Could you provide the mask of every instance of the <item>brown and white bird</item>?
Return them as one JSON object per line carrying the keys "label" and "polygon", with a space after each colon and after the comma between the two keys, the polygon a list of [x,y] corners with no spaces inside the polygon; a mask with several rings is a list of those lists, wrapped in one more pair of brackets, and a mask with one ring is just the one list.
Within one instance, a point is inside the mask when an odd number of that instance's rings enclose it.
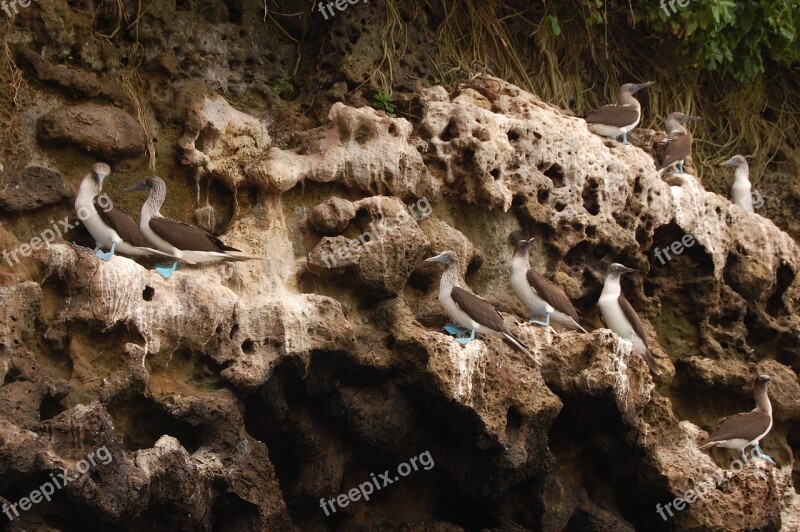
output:
{"label": "brown and white bird", "polygon": [[626,134],[637,126],[641,118],[641,105],[633,95],[640,90],[654,84],[656,82],[645,82],[640,84],[630,83],[623,84],[619,89],[617,95],[617,104],[605,105],[594,111],[585,117],[588,128],[594,133],[615,139],[622,136],[624,144],[629,144]]}
{"label": "brown and white bird", "polygon": [[[223,243],[219,238],[196,226],[164,217],[160,212],[166,197],[166,184],[160,177],[152,176],[135,185],[127,188],[122,192],[129,192],[141,190],[149,190],[149,195],[141,210],[140,225],[141,231],[153,247],[178,258],[196,263],[207,262],[257,260],[262,258],[229,253],[241,251]],[[157,265],[156,269],[163,275],[170,276],[179,263],[175,262],[171,267]]]}
{"label": "brown and white bird", "polygon": [[[549,327],[551,320],[572,329],[585,333],[588,333],[578,322],[579,318],[576,310],[567,296],[561,289],[542,275],[530,268],[529,257],[529,250],[534,239],[522,239],[517,242],[511,263],[511,285],[518,297],[533,314],[529,322]],[[534,320],[537,316],[545,316],[544,322]]]}
{"label": "brown and white bird", "polygon": [[707,438],[699,442],[699,449],[703,450],[713,447],[729,448],[738,450],[746,463],[747,459],[744,449],[752,444],[755,455],[775,464],[773,460],[760,449],[760,442],[771,430],[773,423],[771,403],[768,396],[768,385],[771,377],[762,374],[756,380],[754,391],[754,397],[756,406],[752,411],[737,414],[721,419],[715,431]]}
{"label": "brown and white bird", "polygon": [[755,212],[753,203],[752,186],[749,180],[749,166],[746,159],[741,155],[736,155],[719,165],[735,168],[735,179],[730,191],[731,198],[732,202],[740,207],[746,212]]}
{"label": "brown and white bird", "polygon": [[604,324],[620,337],[632,341],[634,350],[638,354],[643,358],[654,375],[662,374],[657,365],[653,354],[648,347],[646,337],[642,323],[636,312],[621,292],[620,278],[622,274],[635,271],[617,263],[613,263],[609,268],[598,304]]}
{"label": "brown and white bird", "polygon": [[[460,263],[458,255],[453,251],[448,250],[426,260],[426,262],[438,262],[446,265],[440,281],[438,299],[444,309],[457,325],[447,324],[444,329],[456,338],[459,343],[465,344],[474,339],[476,332],[501,338],[521,352],[531,357],[538,367],[539,363],[525,345],[509,330],[502,317],[492,304],[480,297],[461,287],[459,279]],[[470,333],[468,337],[457,337],[466,333]]]}
{"label": "brown and white bird", "polygon": [[658,170],[677,165],[680,173],[684,173],[684,161],[687,156],[691,154],[692,135],[683,125],[690,121],[701,120],[701,117],[687,115],[679,112],[674,112],[669,114],[666,120],[665,125],[668,136],[661,145],[662,155]]}
{"label": "brown and white bird", "polygon": [[[180,260],[172,254],[153,249],[132,217],[125,211],[113,203],[108,196],[102,193],[103,182],[111,173],[110,167],[104,163],[97,163],[92,166],[90,173],[85,176],[81,182],[75,202],[75,208],[79,218],[96,242],[95,255],[105,261],[110,260],[116,252],[129,256],[145,258],[149,260]],[[103,249],[110,250],[105,253]]]}

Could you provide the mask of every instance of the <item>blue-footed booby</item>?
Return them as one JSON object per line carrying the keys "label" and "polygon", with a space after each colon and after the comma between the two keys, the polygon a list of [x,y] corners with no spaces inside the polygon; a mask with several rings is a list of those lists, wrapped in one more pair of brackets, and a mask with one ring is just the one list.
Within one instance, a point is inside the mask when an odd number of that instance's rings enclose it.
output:
{"label": "blue-footed booby", "polygon": [[761,375],[756,380],[754,391],[754,396],[756,407],[752,411],[733,415],[720,420],[713,434],[700,442],[699,449],[703,450],[713,447],[719,447],[735,449],[739,451],[744,461],[748,462],[744,449],[750,445],[754,446],[754,454],[775,464],[771,457],[763,453],[760,447],[760,440],[768,434],[772,427],[773,422],[771,405],[768,395],[769,376]]}
{"label": "blue-footed booby", "polygon": [[[166,199],[166,184],[160,177],[150,176],[141,182],[125,189],[123,193],[141,190],[149,190],[149,196],[141,209],[140,224],[141,231],[154,247],[183,260],[187,259],[196,263],[206,262],[258,260],[262,257],[229,254],[230,251],[239,252],[240,250],[226,245],[217,237],[198,227],[161,216],[160,209]],[[158,266],[157,269],[170,276],[179,263],[175,261],[172,266]]]}
{"label": "blue-footed booby", "polygon": [[[105,261],[110,260],[116,252],[130,256],[147,258],[153,260],[179,260],[175,256],[151,248],[149,243],[132,217],[122,209],[118,207],[105,195],[101,196],[103,181],[112,171],[106,163],[96,163],[81,182],[75,202],[75,208],[79,218],[96,241],[95,255]],[[104,253],[102,249],[111,249]]]}
{"label": "blue-footed booby", "polygon": [[655,361],[653,353],[649,350],[642,322],[633,308],[621,292],[620,278],[622,274],[635,271],[617,263],[613,263],[609,268],[598,304],[605,325],[620,337],[632,341],[634,350],[638,354],[643,358],[654,375],[660,375],[661,373]]}
{"label": "blue-footed booby", "polygon": [[438,300],[450,317],[459,325],[448,324],[444,327],[451,335],[470,333],[469,338],[456,338],[459,343],[465,344],[474,339],[476,332],[502,338],[508,343],[531,358],[538,367],[539,363],[527,348],[513,334],[508,328],[499,312],[486,300],[461,287],[459,282],[460,262],[458,256],[455,252],[448,250],[426,260],[426,262],[438,262],[446,265],[441,278],[439,288]]}
{"label": "blue-footed booby", "polygon": [[720,164],[720,166],[735,167],[735,179],[730,191],[732,202],[740,207],[746,212],[754,212],[752,197],[752,187],[749,178],[749,166],[745,158],[741,155],[735,155],[734,157]]}
{"label": "blue-footed booby", "polygon": [[[549,327],[551,320],[572,329],[586,333],[587,331],[578,323],[579,317],[570,300],[562,290],[542,275],[530,268],[529,257],[529,250],[534,239],[520,239],[517,244],[511,263],[511,284],[519,298],[533,314],[529,322]],[[537,316],[545,316],[544,322],[534,320]]]}
{"label": "blue-footed booby", "polygon": [[692,135],[686,128],[684,124],[690,121],[701,120],[701,117],[687,115],[679,112],[674,112],[669,114],[665,122],[666,131],[668,136],[663,142],[663,153],[658,169],[659,170],[677,165],[680,173],[684,173],[684,160],[691,153]]}
{"label": "blue-footed booby", "polygon": [[633,95],[638,91],[654,84],[655,82],[627,83],[619,88],[617,96],[617,104],[604,105],[586,116],[585,120],[590,130],[594,133],[615,139],[622,136],[624,144],[629,144],[626,134],[637,126],[641,117],[641,105]]}

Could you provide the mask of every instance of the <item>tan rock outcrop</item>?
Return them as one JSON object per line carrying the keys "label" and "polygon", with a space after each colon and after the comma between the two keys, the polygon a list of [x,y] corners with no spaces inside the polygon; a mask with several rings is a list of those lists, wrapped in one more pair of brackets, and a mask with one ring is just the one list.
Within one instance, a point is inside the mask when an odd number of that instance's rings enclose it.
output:
{"label": "tan rock outcrop", "polygon": [[[275,147],[267,124],[198,84],[179,88],[176,109],[183,121],[182,164],[232,189],[257,188],[248,211],[225,228],[224,242],[265,260],[180,268],[169,281],[123,256],[102,263],[87,249],[61,242],[36,251],[31,272],[0,278],[0,366],[5,374],[0,393],[0,491],[16,476],[69,468],[86,453],[105,443],[115,458],[108,469],[70,488],[67,496],[100,527],[130,519],[139,527],[159,524],[210,529],[219,521],[240,529],[324,528],[331,524],[319,505],[428,450],[436,465],[385,486],[374,499],[338,507],[337,522],[356,529],[386,522],[411,529],[469,529],[468,517],[479,513],[489,529],[778,529],[794,512],[793,466],[797,452],[800,260],[797,244],[768,220],[742,211],[686,174],[671,185],[660,178],[647,152],[590,134],[584,122],[503,81],[480,76],[450,95],[440,86],[420,92],[420,127],[366,107],[333,104],[326,125],[298,134],[294,147]],[[449,248],[460,255],[463,283],[492,303],[542,366],[495,338],[481,336],[464,347],[441,330],[449,319],[436,301],[440,269],[421,260]],[[599,326],[587,334],[532,325],[507,283],[511,244],[519,236],[536,237],[530,263],[566,290],[587,323]],[[739,471],[730,470],[733,451],[700,452],[696,444],[720,417],[752,408],[750,381],[761,372],[771,375],[776,424],[761,445],[780,465],[753,459]],[[600,327],[595,308],[607,266],[617,261],[636,269],[622,289],[640,315],[663,375],[656,383],[631,343]],[[708,485],[708,494],[679,510],[673,501],[698,485]],[[697,241],[678,253],[670,245],[688,233]],[[674,514],[663,520],[656,507],[669,503]],[[453,524],[416,525],[452,515]],[[663,265],[655,249],[671,251]]]}

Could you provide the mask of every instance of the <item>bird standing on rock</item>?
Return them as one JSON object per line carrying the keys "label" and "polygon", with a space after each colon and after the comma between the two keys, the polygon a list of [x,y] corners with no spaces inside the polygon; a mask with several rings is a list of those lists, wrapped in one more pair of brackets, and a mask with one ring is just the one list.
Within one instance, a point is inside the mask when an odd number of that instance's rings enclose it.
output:
{"label": "bird standing on rock", "polygon": [[[105,195],[101,195],[103,182],[111,173],[110,167],[104,163],[96,163],[81,182],[75,202],[75,208],[79,218],[96,242],[95,255],[105,261],[110,260],[116,252],[135,257],[142,257],[154,260],[180,260],[171,254],[152,249],[149,243],[132,217],[122,209],[118,207]],[[102,250],[109,249],[108,253]]]}
{"label": "bird standing on rock", "polygon": [[[166,198],[166,184],[160,177],[152,176],[135,185],[127,188],[122,192],[129,192],[141,190],[149,190],[149,197],[142,207],[140,221],[141,231],[153,246],[182,260],[187,259],[196,263],[205,262],[257,260],[262,258],[242,255],[231,255],[230,251],[239,252],[240,250],[226,245],[217,237],[198,227],[163,217],[159,211]],[[177,261],[171,266],[157,266],[157,270],[169,277],[179,265]]]}
{"label": "bird standing on rock", "polygon": [[748,462],[744,449],[748,446],[754,446],[753,452],[756,456],[775,464],[772,458],[762,452],[760,442],[770,431],[773,423],[771,403],[768,396],[768,385],[771,377],[762,374],[756,380],[754,395],[756,406],[752,411],[737,414],[721,419],[713,434],[700,442],[699,449],[703,450],[713,447],[719,447],[735,449],[739,451],[744,461]]}
{"label": "bird standing on rock", "polygon": [[609,268],[598,304],[604,324],[617,335],[632,342],[634,351],[643,358],[654,375],[661,375],[653,354],[648,347],[642,323],[636,312],[621,292],[620,278],[622,274],[635,271],[617,263],[613,263]]}
{"label": "bird standing on rock", "polygon": [[746,212],[754,213],[754,208],[752,198],[752,186],[749,180],[749,166],[746,159],[741,155],[736,155],[719,165],[735,168],[735,179],[730,191],[732,202],[740,207]]}
{"label": "bird standing on rock", "polygon": [[594,133],[615,139],[622,136],[624,144],[629,144],[626,134],[637,126],[641,118],[641,105],[633,95],[638,91],[656,83],[648,81],[643,83],[626,83],[619,88],[617,96],[617,104],[605,105],[594,111],[585,117],[588,128]]}
{"label": "bird standing on rock", "polygon": [[[513,334],[508,328],[499,312],[486,300],[461,287],[459,280],[460,262],[457,254],[453,251],[448,250],[426,260],[426,262],[438,262],[445,265],[440,282],[438,300],[446,312],[458,325],[450,323],[445,326],[445,330],[456,338],[459,343],[465,344],[474,339],[476,332],[502,338],[517,349],[532,358],[538,367],[539,363],[530,351]],[[456,336],[470,333],[466,338]]]}
{"label": "bird standing on rock", "polygon": [[[511,263],[511,285],[520,299],[533,314],[529,322],[548,327],[551,320],[572,329],[585,333],[588,333],[578,322],[578,314],[568,297],[561,289],[539,273],[530,268],[529,257],[529,250],[534,239],[522,239],[518,241]],[[537,316],[545,316],[544,322],[534,320]]]}
{"label": "bird standing on rock", "polygon": [[701,117],[687,115],[679,112],[675,112],[668,115],[665,125],[668,136],[663,142],[664,149],[661,161],[658,167],[659,170],[677,165],[679,173],[684,173],[684,160],[691,153],[692,135],[683,125],[689,121],[702,120]]}

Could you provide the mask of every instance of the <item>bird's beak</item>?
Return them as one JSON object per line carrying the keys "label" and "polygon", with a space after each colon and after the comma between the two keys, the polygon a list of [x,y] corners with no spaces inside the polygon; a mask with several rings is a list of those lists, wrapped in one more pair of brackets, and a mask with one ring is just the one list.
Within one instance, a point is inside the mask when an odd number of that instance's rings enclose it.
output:
{"label": "bird's beak", "polygon": [[445,261],[444,256],[444,252],[436,256],[425,259],[426,262],[437,262],[444,263]]}
{"label": "bird's beak", "polygon": [[685,122],[696,121],[703,120],[702,117],[696,116],[687,116],[684,119]]}
{"label": "bird's beak", "polygon": [[646,82],[637,84],[632,84],[629,90],[630,93],[633,94],[644,88],[654,85],[657,82],[651,81]]}
{"label": "bird's beak", "polygon": [[627,267],[622,266],[622,273],[630,273],[635,272],[635,270]]}
{"label": "bird's beak", "polygon": [[144,181],[141,182],[136,184],[123,190],[122,192],[124,193],[136,191],[147,190],[149,189],[149,185]]}
{"label": "bird's beak", "polygon": [[733,167],[737,166],[737,165],[733,158],[730,159],[720,164],[719,166],[724,166]]}

